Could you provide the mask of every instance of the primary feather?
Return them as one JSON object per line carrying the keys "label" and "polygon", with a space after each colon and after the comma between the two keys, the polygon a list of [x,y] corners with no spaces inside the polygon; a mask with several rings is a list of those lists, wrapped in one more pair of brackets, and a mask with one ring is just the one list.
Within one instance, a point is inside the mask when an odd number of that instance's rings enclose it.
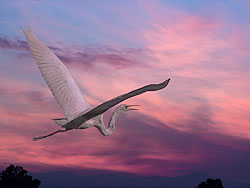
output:
{"label": "primary feather", "polygon": [[79,114],[87,110],[91,107],[87,102],[83,96],[79,88],[66,67],[52,51],[45,45],[33,34],[31,30],[25,30],[24,33],[29,46],[42,75],[51,91],[58,104],[63,108],[65,117],[69,120],[73,119]]}

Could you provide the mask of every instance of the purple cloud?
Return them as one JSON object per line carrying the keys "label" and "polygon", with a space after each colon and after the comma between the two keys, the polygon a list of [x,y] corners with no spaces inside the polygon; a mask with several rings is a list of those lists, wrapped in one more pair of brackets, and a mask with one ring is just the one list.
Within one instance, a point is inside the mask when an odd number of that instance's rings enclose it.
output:
{"label": "purple cloud", "polygon": [[28,50],[28,46],[26,42],[22,40],[18,39],[14,39],[14,41],[12,38],[12,40],[4,36],[0,33],[0,48],[6,50],[17,50],[26,51]]}
{"label": "purple cloud", "polygon": [[[131,48],[127,48],[118,50],[107,46],[94,46],[90,47],[82,46],[75,46],[65,47],[65,45],[58,47],[47,45],[59,58],[62,62],[66,64],[77,65],[87,67],[93,67],[97,63],[103,63],[108,65],[117,69],[122,69],[135,66],[143,62],[145,63],[143,59],[138,59],[138,54],[145,54],[149,52],[149,50],[137,49]],[[19,39],[11,39],[4,36],[0,33],[0,48],[6,50],[16,50],[21,51],[17,55],[26,57],[29,50],[27,42]],[[143,57],[145,56],[140,56]]]}

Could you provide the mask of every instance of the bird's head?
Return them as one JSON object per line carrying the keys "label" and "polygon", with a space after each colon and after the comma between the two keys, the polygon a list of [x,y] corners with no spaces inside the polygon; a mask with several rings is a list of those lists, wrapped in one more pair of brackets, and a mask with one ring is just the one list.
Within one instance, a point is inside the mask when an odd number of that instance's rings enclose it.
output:
{"label": "bird's head", "polygon": [[120,112],[124,113],[131,110],[140,110],[136,108],[134,108],[132,107],[139,106],[141,105],[132,105],[122,104],[118,107],[119,111],[122,111]]}

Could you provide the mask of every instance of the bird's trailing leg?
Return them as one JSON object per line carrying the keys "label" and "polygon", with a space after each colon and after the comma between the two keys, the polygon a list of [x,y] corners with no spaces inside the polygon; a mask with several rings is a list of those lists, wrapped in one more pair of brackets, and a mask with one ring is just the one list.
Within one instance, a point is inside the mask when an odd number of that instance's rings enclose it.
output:
{"label": "bird's trailing leg", "polygon": [[54,132],[47,135],[33,138],[33,141],[36,141],[47,137],[51,136],[60,132],[65,132],[70,130],[72,129],[66,129],[64,130],[58,130]]}

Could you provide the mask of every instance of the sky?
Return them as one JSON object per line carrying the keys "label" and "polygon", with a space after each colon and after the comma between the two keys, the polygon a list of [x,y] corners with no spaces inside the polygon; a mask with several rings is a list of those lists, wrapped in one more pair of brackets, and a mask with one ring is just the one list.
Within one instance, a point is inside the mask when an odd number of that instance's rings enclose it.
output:
{"label": "sky", "polygon": [[[48,172],[70,168],[77,169],[110,170],[116,172],[126,172],[149,176],[160,176],[173,177],[198,171],[236,181],[250,181],[250,114],[250,52],[250,0],[202,0],[148,1],[144,0],[112,1],[74,1],[64,0],[60,1],[38,0],[9,1],[2,0],[0,6],[0,138],[0,167],[5,167],[11,164],[22,165],[25,169],[35,172]],[[151,83],[159,83],[171,77],[169,85],[165,89],[155,92],[149,92],[122,102],[126,104],[140,104],[140,110],[128,112],[117,120],[115,130],[111,136],[104,137],[96,128],[69,131],[35,142],[31,138],[52,132],[60,128],[50,119],[63,117],[63,111],[55,101],[40,72],[29,50],[22,30],[26,27],[30,28],[62,61],[67,67],[90,105],[95,106],[124,93]],[[114,108],[104,114],[106,124]]]}

